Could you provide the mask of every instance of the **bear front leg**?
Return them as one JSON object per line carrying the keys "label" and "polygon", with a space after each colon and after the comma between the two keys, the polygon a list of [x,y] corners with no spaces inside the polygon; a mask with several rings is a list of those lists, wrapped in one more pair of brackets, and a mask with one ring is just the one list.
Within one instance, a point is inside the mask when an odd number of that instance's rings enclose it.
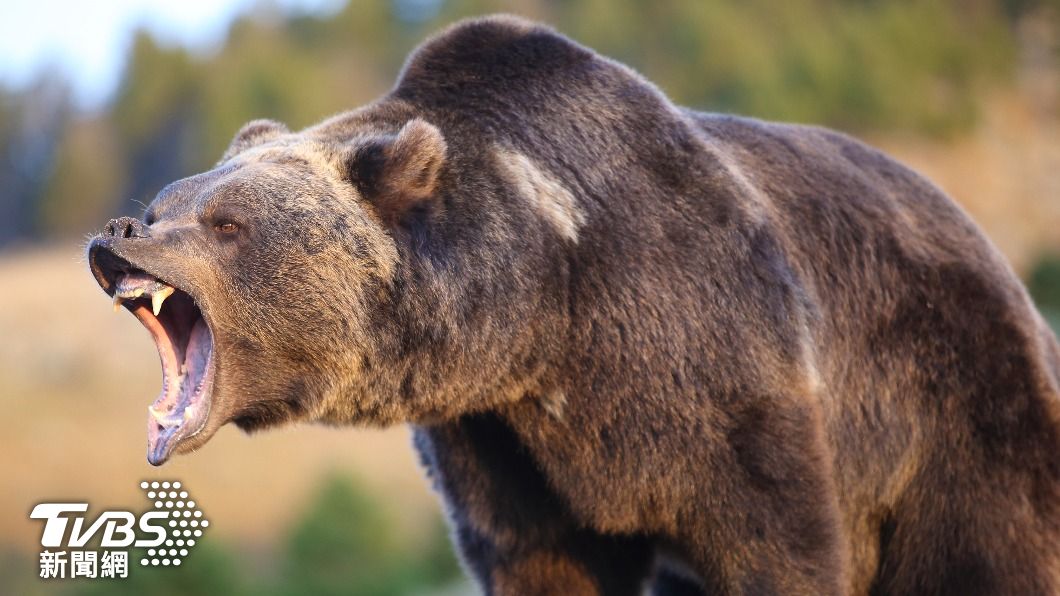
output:
{"label": "bear front leg", "polygon": [[654,553],[648,540],[640,537],[605,536],[577,526],[556,496],[549,490],[544,477],[507,425],[493,414],[467,416],[454,423],[414,428],[414,442],[435,487],[444,497],[457,544],[465,565],[487,595],[641,595],[650,576]]}
{"label": "bear front leg", "polygon": [[573,531],[550,536],[547,541],[540,541],[541,535],[509,542],[502,542],[478,532],[465,520],[455,520],[456,539],[466,566],[472,572],[485,594],[503,596],[512,595],[631,596],[644,594],[650,570],[651,554],[646,542],[640,539],[607,537],[588,531]]}

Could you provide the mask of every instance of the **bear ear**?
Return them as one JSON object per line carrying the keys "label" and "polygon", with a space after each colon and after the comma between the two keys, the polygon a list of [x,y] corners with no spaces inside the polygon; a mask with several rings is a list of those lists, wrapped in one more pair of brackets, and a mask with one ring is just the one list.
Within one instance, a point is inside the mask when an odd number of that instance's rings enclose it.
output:
{"label": "bear ear", "polygon": [[348,179],[356,185],[363,196],[377,208],[381,216],[389,223],[396,223],[403,215],[435,194],[440,171],[445,161],[447,147],[443,135],[437,127],[419,118],[415,118],[406,123],[397,134],[373,138],[350,150],[345,159]]}
{"label": "bear ear", "polygon": [[221,163],[252,147],[274,139],[290,132],[284,124],[268,119],[258,119],[245,124],[236,134],[222,157]]}

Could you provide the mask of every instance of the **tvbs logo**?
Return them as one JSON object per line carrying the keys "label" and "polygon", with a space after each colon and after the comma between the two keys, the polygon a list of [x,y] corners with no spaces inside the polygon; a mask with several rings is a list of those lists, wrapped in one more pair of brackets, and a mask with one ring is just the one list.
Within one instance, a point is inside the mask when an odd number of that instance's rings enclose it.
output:
{"label": "tvbs logo", "polygon": [[[31,518],[44,520],[41,542],[40,578],[127,578],[129,565],[128,548],[146,548],[146,555],[139,559],[141,566],[179,566],[209,525],[198,505],[178,481],[143,481],[139,486],[153,503],[153,508],[138,514],[127,511],[104,511],[90,521],[86,516],[90,505],[86,503],[43,503],[36,505],[30,514]],[[99,550],[85,547],[97,537]]]}

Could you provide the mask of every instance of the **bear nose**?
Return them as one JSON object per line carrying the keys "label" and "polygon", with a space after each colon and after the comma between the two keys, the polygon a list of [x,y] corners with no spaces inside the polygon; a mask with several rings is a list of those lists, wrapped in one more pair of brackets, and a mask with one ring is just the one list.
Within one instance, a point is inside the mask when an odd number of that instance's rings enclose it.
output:
{"label": "bear nose", "polygon": [[146,238],[150,236],[147,227],[137,219],[129,216],[123,216],[109,221],[104,228],[103,233],[104,236],[123,238]]}

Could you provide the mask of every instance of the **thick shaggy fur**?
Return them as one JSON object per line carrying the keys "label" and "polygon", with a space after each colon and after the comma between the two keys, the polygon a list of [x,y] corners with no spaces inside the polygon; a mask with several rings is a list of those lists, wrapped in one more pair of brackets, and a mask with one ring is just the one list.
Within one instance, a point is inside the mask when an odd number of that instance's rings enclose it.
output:
{"label": "thick shaggy fur", "polygon": [[[1008,266],[962,210],[923,178],[857,141],[827,130],[707,114],[676,107],[643,78],[542,26],[502,17],[461,22],[412,53],[394,90],[377,102],[295,134],[269,121],[247,125],[218,169],[164,191],[148,213],[149,227],[216,205],[242,205],[248,236],[215,249],[205,234],[192,243],[204,273],[173,273],[200,291],[218,338],[217,412],[190,450],[230,420],[249,429],[299,418],[341,424],[412,422],[421,457],[447,507],[464,562],[487,594],[641,594],[653,581],[660,594],[1057,594],[1060,583],[1060,348]],[[114,253],[151,271],[173,263],[189,239],[151,257],[137,256],[136,238],[114,242]]]}

